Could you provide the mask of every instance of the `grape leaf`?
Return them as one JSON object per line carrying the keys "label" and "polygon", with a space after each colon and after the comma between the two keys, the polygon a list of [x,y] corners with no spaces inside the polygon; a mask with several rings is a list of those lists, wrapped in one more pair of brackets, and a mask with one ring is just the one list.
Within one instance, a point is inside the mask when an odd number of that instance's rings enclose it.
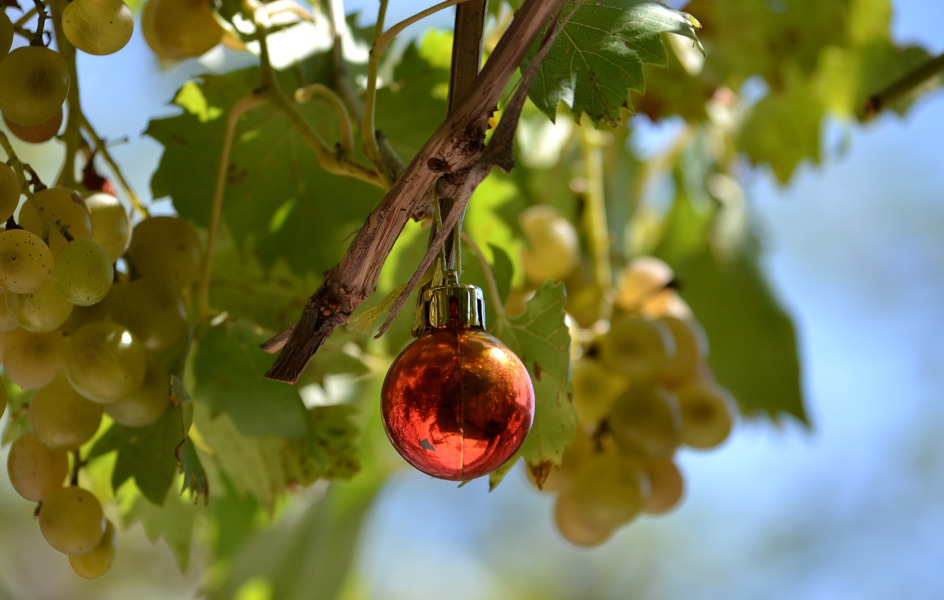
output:
{"label": "grape leaf", "polygon": [[190,389],[195,400],[208,406],[214,416],[225,412],[240,431],[251,436],[270,435],[293,439],[305,437],[305,407],[296,388],[268,380],[263,375],[272,358],[258,346],[270,336],[246,322],[232,319],[206,329],[192,352],[192,368],[194,379]]}
{"label": "grape leaf", "polygon": [[129,526],[136,522],[141,523],[149,539],[154,542],[162,538],[168,546],[182,571],[186,571],[190,558],[196,509],[195,504],[184,499],[174,490],[170,490],[166,498],[162,500],[159,506],[141,497],[136,498],[131,508],[124,518],[125,525]]}
{"label": "grape leaf", "polygon": [[[621,121],[626,111],[632,111],[629,99],[630,90],[641,92],[645,88],[643,63],[666,65],[668,57],[660,34],[668,32],[684,36],[699,44],[693,28],[698,24],[688,15],[651,0],[606,0],[598,2],[567,2],[563,15],[570,15],[561,34],[545,58],[528,95],[538,108],[553,120],[560,102],[564,102],[576,118],[585,113],[595,125],[604,122],[612,125]],[[541,39],[531,48],[522,68],[526,68],[535,55]]]}
{"label": "grape leaf", "polygon": [[568,328],[564,320],[566,297],[565,287],[561,282],[547,281],[535,294],[524,314],[497,323],[492,333],[521,358],[531,375],[536,404],[534,422],[527,438],[516,456],[490,475],[490,487],[495,488],[520,455],[532,470],[539,471],[549,464],[560,464],[565,449],[572,441],[576,432],[576,414],[573,406],[569,359],[570,355],[570,337]]}
{"label": "grape leaf", "polygon": [[88,458],[94,458],[115,450],[117,455],[112,478],[112,487],[115,491],[127,480],[133,478],[137,487],[148,500],[157,505],[161,505],[166,497],[179,468],[175,452],[184,439],[181,417],[181,412],[179,408],[165,411],[164,415],[155,423],[146,427],[132,428],[114,424],[98,439],[89,452]]}

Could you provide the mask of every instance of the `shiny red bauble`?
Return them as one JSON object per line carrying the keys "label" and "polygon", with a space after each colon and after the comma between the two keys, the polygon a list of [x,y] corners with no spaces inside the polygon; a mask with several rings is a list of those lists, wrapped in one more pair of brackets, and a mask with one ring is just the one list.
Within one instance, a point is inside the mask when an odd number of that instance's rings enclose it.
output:
{"label": "shiny red bauble", "polygon": [[530,377],[522,361],[498,340],[480,329],[454,326],[430,331],[409,345],[394,361],[385,379],[382,392],[382,416],[387,435],[400,454],[417,469],[435,477],[451,480],[469,480],[491,472],[508,460],[522,444],[531,428],[534,412],[534,394]]}

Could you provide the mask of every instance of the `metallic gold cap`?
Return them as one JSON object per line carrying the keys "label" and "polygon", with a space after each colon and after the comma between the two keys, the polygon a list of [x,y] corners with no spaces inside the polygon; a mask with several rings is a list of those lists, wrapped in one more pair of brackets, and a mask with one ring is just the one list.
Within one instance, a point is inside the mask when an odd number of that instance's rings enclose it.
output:
{"label": "metallic gold cap", "polygon": [[446,279],[443,285],[431,288],[425,293],[426,325],[428,329],[439,329],[451,327],[485,329],[485,313],[484,296],[481,289],[473,285],[460,285],[456,271],[449,271],[446,275]]}

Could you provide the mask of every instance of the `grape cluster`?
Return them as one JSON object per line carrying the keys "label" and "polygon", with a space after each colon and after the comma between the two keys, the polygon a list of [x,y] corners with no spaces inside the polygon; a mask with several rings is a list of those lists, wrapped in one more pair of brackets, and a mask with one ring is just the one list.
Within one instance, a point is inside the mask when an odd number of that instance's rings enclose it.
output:
{"label": "grape cluster", "polygon": [[[32,37],[31,44],[12,48],[14,38],[17,33],[28,34],[25,30],[17,31],[6,12],[0,10],[0,111],[7,126],[17,138],[30,143],[39,143],[49,140],[58,133],[63,119],[63,105],[72,82],[66,61],[59,52],[42,44],[42,31]],[[100,55],[112,54],[124,47],[131,38],[134,26],[133,16],[128,6],[121,0],[72,0],[63,10],[59,24],[63,35],[72,46],[89,54]]]}
{"label": "grape cluster", "polygon": [[[730,435],[738,411],[732,395],[714,380],[707,365],[707,337],[690,309],[676,291],[673,270],[658,258],[642,257],[632,260],[623,271],[616,288],[608,291],[613,307],[610,319],[597,321],[585,330],[573,324],[572,372],[573,400],[578,420],[576,439],[566,451],[561,465],[550,471],[538,487],[543,491],[557,494],[554,519],[561,534],[575,545],[596,545],[608,540],[614,531],[643,513],[658,514],[673,508],[683,496],[683,477],[674,459],[677,448],[711,449],[719,445]],[[521,221],[529,246],[522,256],[528,280],[537,283],[546,278],[563,278],[573,273],[579,261],[579,247],[574,227],[548,207],[537,206],[522,213]],[[579,297],[581,289],[567,290]]]}
{"label": "grape cluster", "polygon": [[[21,203],[18,174],[7,165],[0,162],[0,206],[7,224],[0,232],[0,352],[5,378],[29,394],[18,436],[11,446],[7,468],[12,485],[24,498],[41,503],[38,512],[41,533],[51,546],[68,555],[74,571],[84,577],[96,577],[108,570],[115,552],[115,527],[105,518],[100,500],[77,485],[82,462],[79,450],[98,432],[104,416],[125,427],[142,427],[158,421],[170,405],[170,374],[164,365],[186,341],[189,329],[184,290],[196,276],[201,260],[201,243],[194,229],[183,220],[168,216],[148,217],[132,228],[128,213],[114,196],[100,192],[81,197],[76,191],[61,186],[38,190]],[[11,214],[19,206],[17,219]]]}

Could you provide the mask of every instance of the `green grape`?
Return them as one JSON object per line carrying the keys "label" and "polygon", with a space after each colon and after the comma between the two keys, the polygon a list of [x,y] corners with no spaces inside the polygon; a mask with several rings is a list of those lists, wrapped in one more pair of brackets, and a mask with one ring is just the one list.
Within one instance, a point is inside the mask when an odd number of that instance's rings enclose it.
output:
{"label": "green grape", "polygon": [[175,217],[159,216],[145,219],[134,227],[131,241],[127,254],[134,267],[140,275],[165,281],[181,289],[196,276],[201,260],[201,246],[199,238],[193,228],[185,221]]}
{"label": "green grape", "polygon": [[62,449],[51,449],[32,433],[25,433],[14,441],[10,448],[7,463],[9,479],[15,490],[26,499],[34,501],[41,501],[49,494],[62,486],[68,473],[69,464],[67,452]]}
{"label": "green grape", "polygon": [[132,12],[122,0],[73,0],[63,11],[61,25],[66,38],[77,48],[87,53],[95,55],[106,55],[114,53],[124,47],[131,38],[134,27],[134,18]]}
{"label": "green grape", "polygon": [[639,257],[631,261],[624,269],[617,287],[617,296],[616,303],[622,309],[629,312],[638,312],[646,302],[650,301],[664,290],[672,283],[674,276],[672,269],[663,260],[653,257]]}
{"label": "green grape", "polygon": [[109,571],[113,563],[116,551],[117,538],[115,528],[111,520],[106,518],[105,531],[101,540],[91,552],[79,555],[69,555],[69,562],[74,572],[85,579],[95,579]]}
{"label": "green grape", "polygon": [[659,322],[663,323],[671,333],[675,351],[669,358],[659,376],[660,381],[668,385],[673,385],[692,378],[696,375],[700,365],[707,356],[708,346],[707,338],[699,323],[694,319],[683,319],[672,316],[659,317]]}
{"label": "green grape", "polygon": [[684,494],[684,480],[681,472],[672,457],[662,457],[662,458],[647,460],[644,465],[651,484],[651,490],[643,509],[645,513],[656,514],[664,513],[677,505]]}
{"label": "green grape", "polygon": [[132,331],[145,345],[151,351],[160,352],[173,347],[184,339],[188,331],[187,313],[183,298],[177,288],[164,281],[144,277],[116,287],[113,296],[112,318]]}
{"label": "green grape", "polygon": [[14,33],[13,23],[0,5],[0,60],[2,60],[8,53],[12,44]]}
{"label": "green grape", "polygon": [[85,198],[85,203],[90,212],[92,227],[92,239],[106,249],[111,257],[112,262],[117,261],[127,250],[131,237],[131,221],[128,213],[115,196],[100,191]]}
{"label": "green grape", "polygon": [[31,126],[25,126],[17,124],[4,117],[4,122],[12,134],[19,139],[28,143],[37,144],[45,142],[57,135],[62,124],[63,118],[63,109],[60,107],[55,114],[45,121],[37,125]]}
{"label": "green grape", "polygon": [[727,390],[715,383],[702,380],[695,380],[676,389],[682,419],[681,440],[685,445],[699,449],[709,449],[718,446],[726,440],[732,430],[737,413],[736,402]]}
{"label": "green grape", "polygon": [[0,112],[11,121],[24,126],[36,126],[46,121],[60,109],[66,97],[70,82],[67,65],[58,52],[42,46],[23,46],[12,50],[0,63],[0,81],[3,85],[0,89]]}
{"label": "green grape", "polygon": [[54,263],[52,252],[39,236],[24,229],[9,229],[0,232],[0,284],[9,291],[20,293],[26,293],[36,290],[51,277]]}
{"label": "green grape", "polygon": [[572,490],[575,506],[588,525],[596,529],[610,529],[629,522],[640,513],[649,493],[650,485],[645,471],[634,461],[630,461],[616,452],[605,451],[590,457],[581,464],[580,470],[576,473]]}
{"label": "green grape", "polygon": [[52,280],[56,287],[70,303],[81,306],[89,306],[100,302],[110,291],[114,278],[114,269],[110,255],[99,243],[89,239],[76,239],[64,245],[56,254]]}
{"label": "green grape", "polygon": [[47,281],[33,292],[20,294],[13,292],[4,293],[5,304],[9,314],[19,326],[26,330],[34,332],[48,332],[58,329],[68,318],[73,308],[72,304],[63,295],[51,281]]}
{"label": "green grape", "polygon": [[[8,332],[18,328],[19,326],[8,310],[5,299],[0,302],[0,332]],[[0,289],[0,295],[4,296],[8,293],[15,293],[13,292],[6,292]]]}
{"label": "green grape", "polygon": [[116,401],[142,385],[146,371],[146,348],[126,327],[109,321],[87,323],[72,334],[67,343],[64,364],[65,375],[76,391],[91,400],[105,404]]}
{"label": "green grape", "polygon": [[556,492],[561,493],[572,489],[575,475],[580,469],[582,463],[593,453],[593,443],[589,436],[582,430],[578,430],[573,442],[566,450],[560,465],[550,467],[543,482],[539,483],[534,472],[529,468],[525,470],[532,485],[545,492]]}
{"label": "green grape", "polygon": [[678,402],[672,392],[657,385],[638,385],[631,387],[617,399],[607,420],[608,426],[618,447],[627,453],[650,457],[668,456],[679,446],[682,424]]}
{"label": "green grape", "polygon": [[60,330],[64,335],[69,336],[80,328],[88,323],[107,320],[110,318],[113,293],[118,284],[114,284],[112,289],[106,297],[97,303],[89,306],[84,306],[74,305],[70,316],[60,328]]}
{"label": "green grape", "polygon": [[19,223],[23,228],[36,234],[46,241],[51,251],[55,253],[69,241],[63,233],[74,239],[89,239],[91,235],[91,217],[88,209],[79,195],[71,189],[62,187],[53,187],[38,192],[24,203],[20,210]]}
{"label": "green grape", "polygon": [[6,164],[0,162],[0,221],[5,222],[11,217],[18,205],[21,191],[20,182],[14,169]]}
{"label": "green grape", "polygon": [[148,355],[145,378],[141,386],[135,390],[112,403],[105,405],[105,411],[116,423],[128,427],[143,427],[154,423],[163,415],[170,405],[170,376],[166,369],[152,355]]}
{"label": "green grape", "polygon": [[38,389],[50,383],[62,369],[66,342],[62,335],[57,331],[42,333],[35,333],[20,329],[9,332],[4,354],[4,369],[8,379],[19,386],[28,389]]}
{"label": "green grape", "polygon": [[90,491],[77,487],[63,487],[49,494],[43,502],[39,511],[39,520],[40,530],[45,540],[55,549],[67,555],[80,555],[88,553],[95,549],[104,536],[106,528],[104,513],[100,502]]}
{"label": "green grape", "polygon": [[613,321],[611,328],[602,341],[600,349],[601,360],[607,366],[635,383],[651,381],[663,370],[674,350],[672,336],[666,325],[660,322],[632,316],[624,316]]}
{"label": "green grape", "polygon": [[28,414],[31,429],[40,440],[51,448],[69,450],[77,449],[91,438],[98,430],[103,412],[103,406],[91,401],[79,394],[61,374],[47,385],[37,390],[30,402]]}
{"label": "green grape", "polygon": [[581,546],[593,546],[601,544],[606,541],[612,536],[614,528],[597,525],[588,521],[581,510],[573,494],[568,492],[562,492],[556,500],[554,511],[555,524],[564,538],[573,544]]}
{"label": "green grape", "polygon": [[578,235],[572,224],[553,208],[545,205],[531,206],[520,214],[520,221],[528,246],[522,253],[522,260],[527,279],[538,285],[548,279],[563,279],[575,270],[580,260],[580,252]]}
{"label": "green grape", "polygon": [[616,399],[629,383],[617,373],[591,358],[584,357],[574,361],[572,369],[572,380],[574,392],[574,405],[579,421],[583,423],[597,423],[608,415]]}
{"label": "green grape", "polygon": [[176,60],[200,56],[214,47],[221,41],[223,30],[219,25],[213,15],[209,0],[147,0],[142,7],[141,25],[145,40],[153,52],[160,58]]}

